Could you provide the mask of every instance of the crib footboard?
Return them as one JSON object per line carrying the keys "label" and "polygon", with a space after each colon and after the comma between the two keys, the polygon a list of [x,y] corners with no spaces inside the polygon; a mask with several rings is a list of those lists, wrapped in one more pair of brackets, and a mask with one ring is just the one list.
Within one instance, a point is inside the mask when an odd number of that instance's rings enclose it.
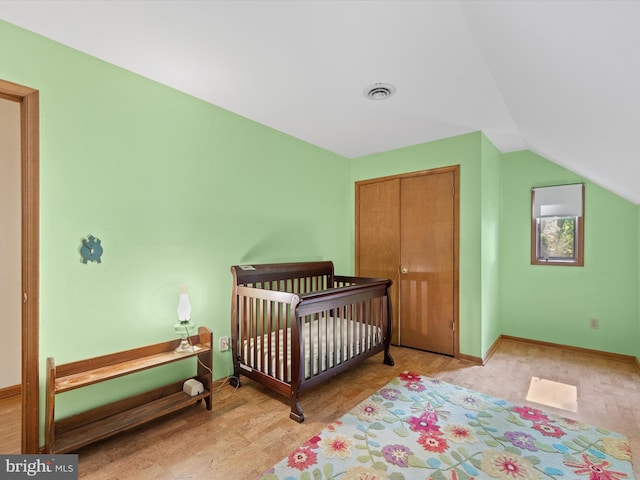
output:
{"label": "crib footboard", "polygon": [[236,286],[234,294],[235,299],[232,308],[232,350],[234,361],[234,379],[239,384],[241,374],[253,379],[286,396],[291,396],[292,367],[291,362],[292,352],[298,350],[298,341],[292,334],[292,327],[296,307],[301,298],[296,294],[244,286]]}
{"label": "crib footboard", "polygon": [[[234,360],[234,374],[239,383],[240,373],[288,397],[291,403],[290,417],[300,423],[305,419],[299,401],[300,393],[379,352],[384,352],[384,364],[394,365],[389,350],[391,335],[391,307],[389,294],[390,280],[333,276],[333,266],[329,262],[313,263],[314,272],[318,273],[316,267],[330,265],[327,275],[312,281],[294,282],[296,286],[313,284],[322,288],[315,292],[305,288],[302,292],[278,291],[292,285],[287,279],[269,279],[269,283],[242,285],[234,284],[232,308],[232,345]],[[269,266],[269,274],[274,267]]]}
{"label": "crib footboard", "polygon": [[377,353],[384,352],[383,364],[390,365],[394,363],[389,351],[391,336],[391,307],[389,294],[390,280],[366,279],[359,279],[348,286],[338,286],[333,289],[301,295],[296,310],[296,324],[300,347],[298,352],[299,358],[292,360],[293,375],[290,417],[300,422],[304,419],[298,400],[300,393],[350,368]]}

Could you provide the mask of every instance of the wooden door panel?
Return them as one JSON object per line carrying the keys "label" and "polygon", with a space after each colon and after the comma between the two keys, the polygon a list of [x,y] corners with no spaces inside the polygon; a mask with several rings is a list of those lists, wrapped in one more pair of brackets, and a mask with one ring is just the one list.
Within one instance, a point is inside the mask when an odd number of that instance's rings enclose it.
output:
{"label": "wooden door panel", "polygon": [[383,181],[370,183],[358,184],[356,191],[356,247],[356,274],[363,277],[388,278],[394,281],[390,291],[394,322],[393,323],[392,342],[397,345],[398,291],[398,263],[400,247],[400,219],[399,214],[400,190],[400,179]]}
{"label": "wooden door panel", "polygon": [[400,312],[401,318],[400,322],[401,326],[399,340],[401,345],[409,346],[420,348],[421,338],[425,338],[431,334],[430,327],[426,322],[422,322],[421,319],[428,316],[429,310],[429,283],[426,275],[422,273],[408,273],[400,275],[400,287],[402,299],[401,311]]}
{"label": "wooden door panel", "polygon": [[399,345],[450,355],[454,354],[453,333],[453,309],[446,301],[451,298],[450,290],[454,287],[450,284],[442,284],[438,277],[430,274],[401,274],[400,285],[401,295]]}
{"label": "wooden door panel", "polygon": [[401,214],[400,231],[401,242],[400,261],[400,273],[399,324],[399,341],[401,345],[450,355],[454,354],[453,322],[454,318],[454,277],[454,172],[443,172],[405,178],[401,180],[400,210]]}

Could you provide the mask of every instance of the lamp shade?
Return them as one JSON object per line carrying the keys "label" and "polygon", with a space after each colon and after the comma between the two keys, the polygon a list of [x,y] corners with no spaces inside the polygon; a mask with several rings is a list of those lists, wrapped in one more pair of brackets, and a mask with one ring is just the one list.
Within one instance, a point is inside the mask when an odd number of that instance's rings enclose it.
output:
{"label": "lamp shade", "polygon": [[179,299],[177,310],[178,316],[179,321],[186,321],[190,320],[191,312],[191,307],[188,294],[187,287],[184,285],[181,289],[181,293]]}

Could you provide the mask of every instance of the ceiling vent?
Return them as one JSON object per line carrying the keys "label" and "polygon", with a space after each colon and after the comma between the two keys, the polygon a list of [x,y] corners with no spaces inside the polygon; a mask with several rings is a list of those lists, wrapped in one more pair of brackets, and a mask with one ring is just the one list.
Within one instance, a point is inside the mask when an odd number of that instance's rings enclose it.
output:
{"label": "ceiling vent", "polygon": [[394,86],[390,84],[386,83],[374,83],[366,88],[364,91],[364,96],[372,100],[382,100],[386,99],[390,97],[394,94],[396,90]]}

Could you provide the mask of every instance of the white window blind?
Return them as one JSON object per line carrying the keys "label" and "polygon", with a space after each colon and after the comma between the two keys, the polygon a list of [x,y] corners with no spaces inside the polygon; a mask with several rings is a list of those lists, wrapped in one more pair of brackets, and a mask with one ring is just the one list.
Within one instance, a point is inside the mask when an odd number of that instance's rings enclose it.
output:
{"label": "white window blind", "polygon": [[581,217],[583,213],[582,211],[583,201],[583,184],[568,185],[533,188],[534,194],[533,215],[535,218],[552,217]]}

